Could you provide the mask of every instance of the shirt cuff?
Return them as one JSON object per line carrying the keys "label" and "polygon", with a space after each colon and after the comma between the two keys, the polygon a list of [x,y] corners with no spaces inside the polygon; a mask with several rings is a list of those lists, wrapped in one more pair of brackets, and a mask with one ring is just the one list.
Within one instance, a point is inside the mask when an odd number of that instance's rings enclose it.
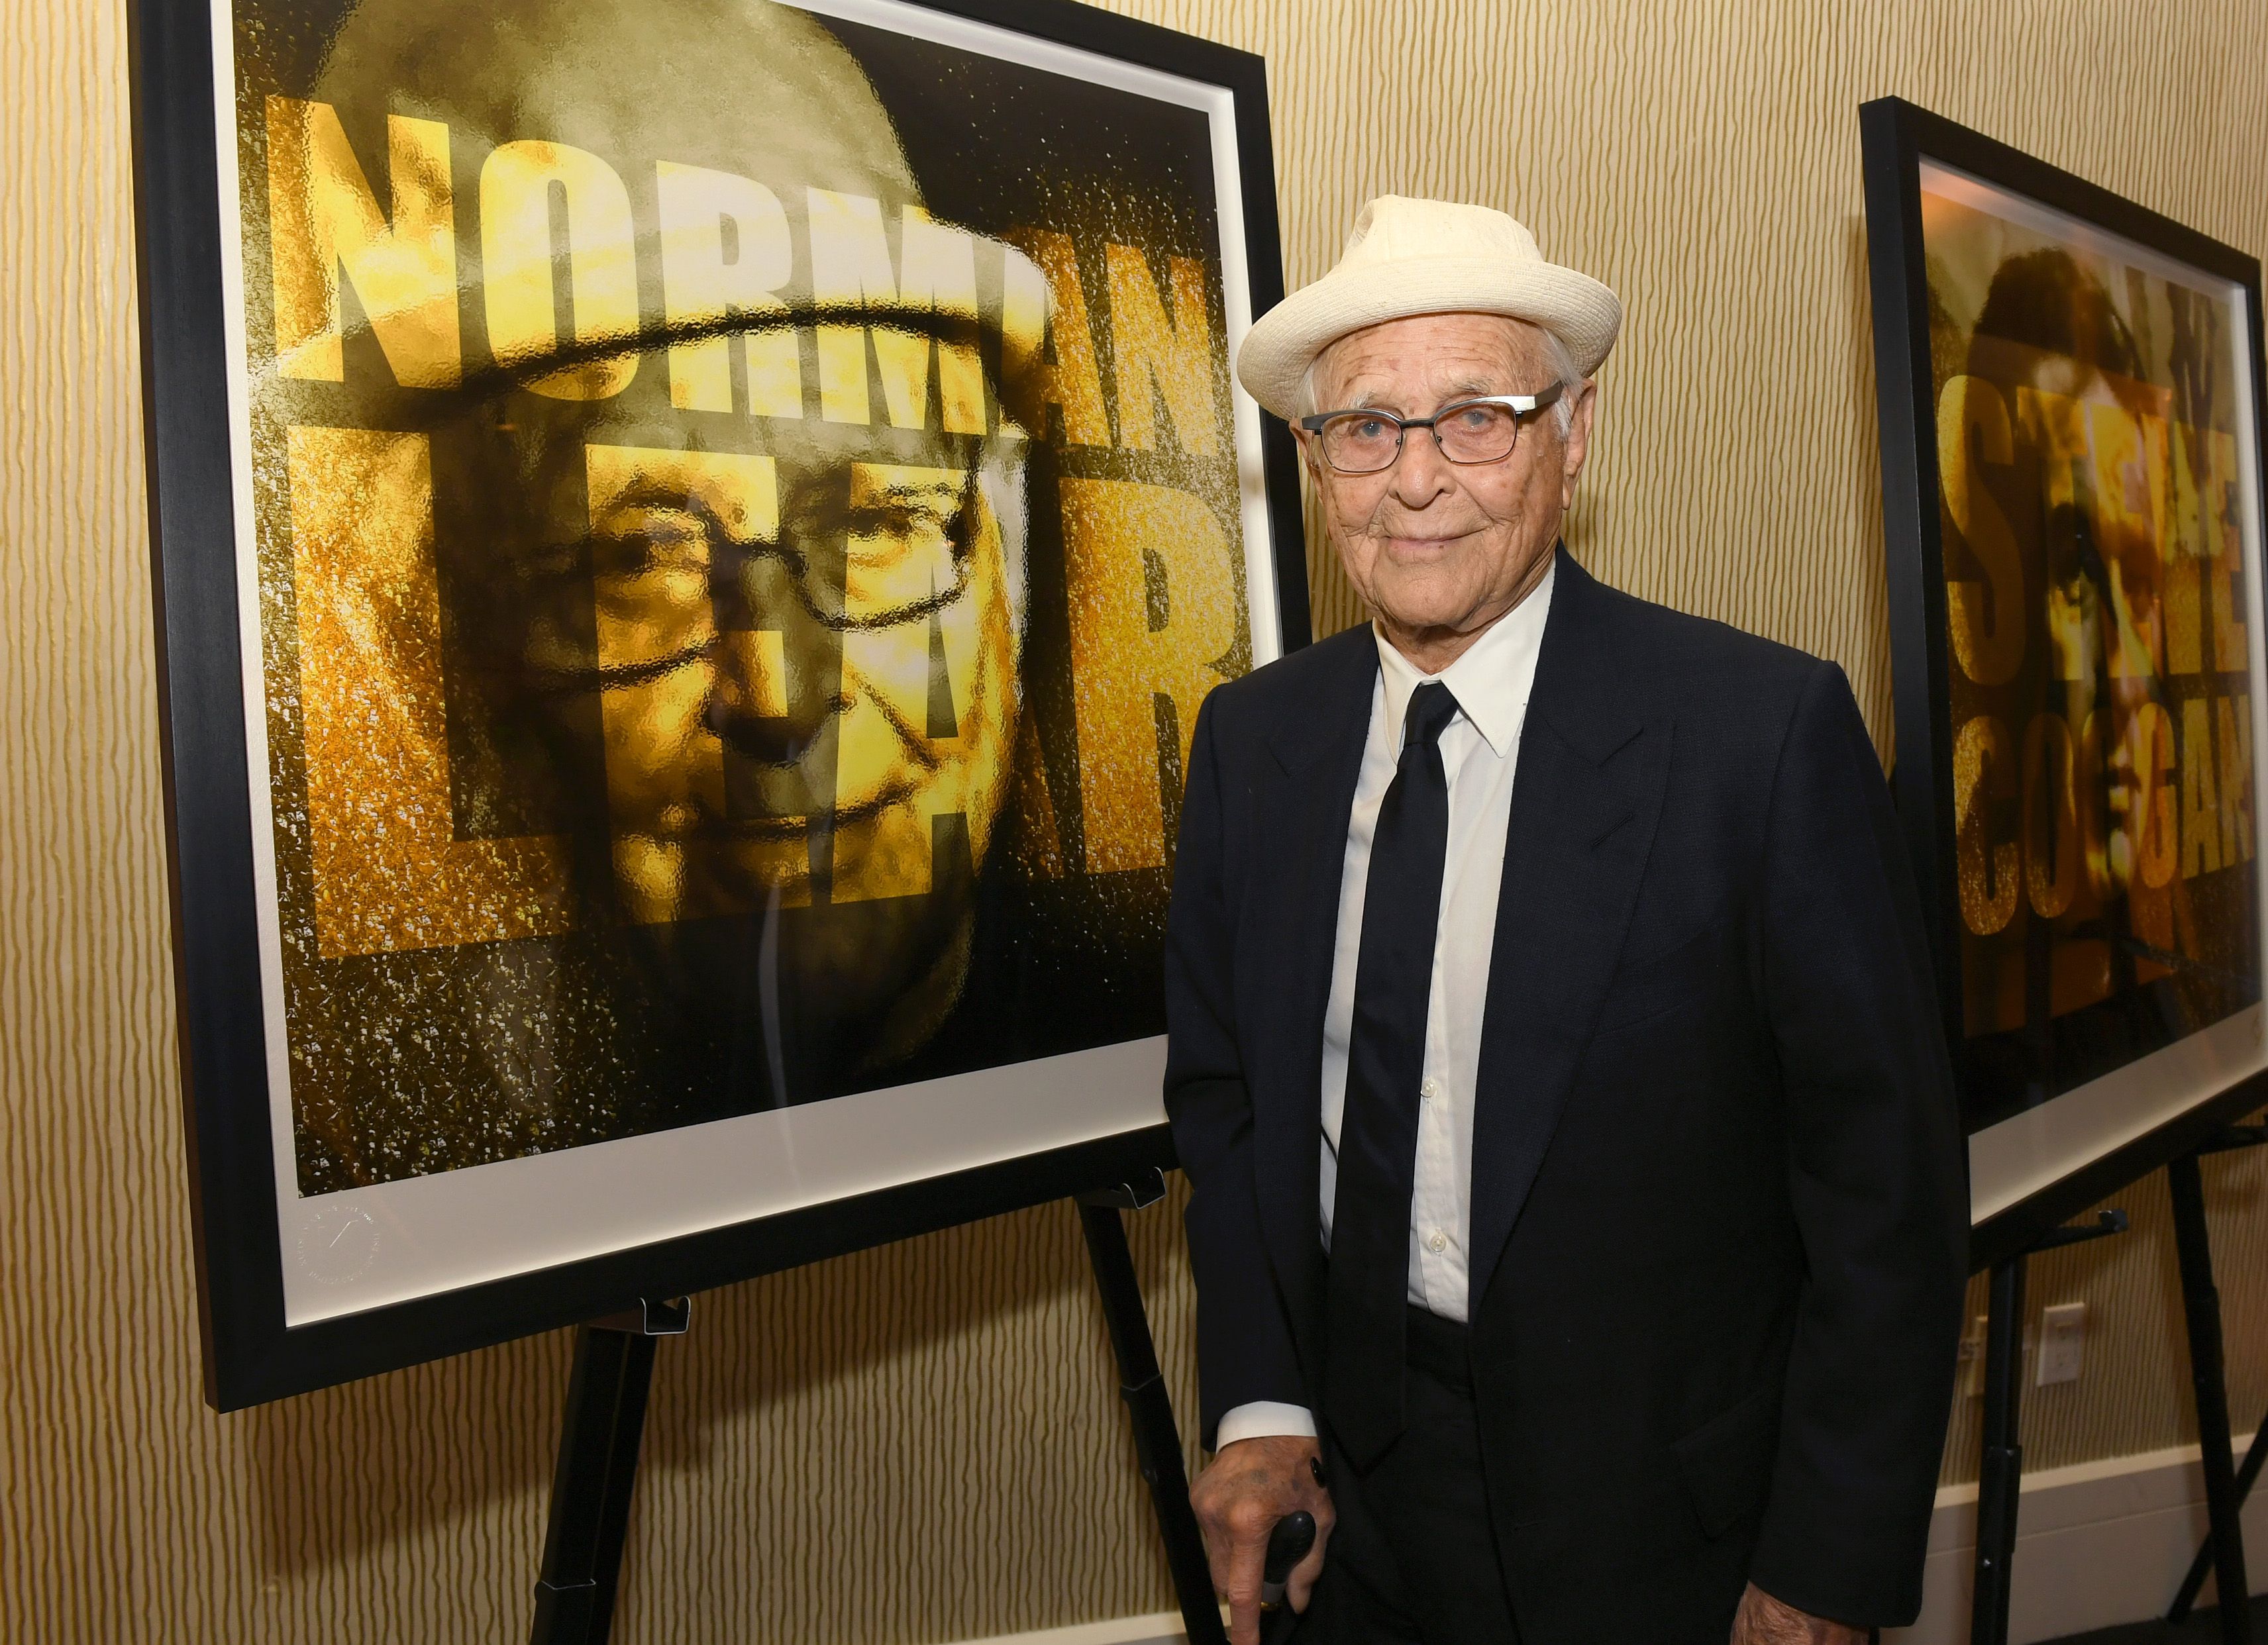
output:
{"label": "shirt cuff", "polygon": [[1306,1407],[1282,1402],[1256,1401],[1233,1407],[1220,1418],[1214,1447],[1217,1451],[1241,1440],[1271,1436],[1317,1437],[1317,1430],[1313,1413]]}

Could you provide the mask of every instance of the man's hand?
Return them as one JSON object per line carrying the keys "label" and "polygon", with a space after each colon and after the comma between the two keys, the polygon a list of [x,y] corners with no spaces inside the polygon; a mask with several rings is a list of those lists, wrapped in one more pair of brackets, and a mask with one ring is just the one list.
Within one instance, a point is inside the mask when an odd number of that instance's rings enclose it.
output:
{"label": "man's hand", "polygon": [[1825,1619],[1794,1609],[1750,1583],[1745,1591],[1731,1632],[1731,1645],[1867,1645],[1870,1631]]}
{"label": "man's hand", "polygon": [[1191,1487],[1190,1500],[1204,1537],[1214,1586],[1230,1605],[1230,1645],[1257,1645],[1263,1566],[1267,1542],[1278,1521],[1302,1509],[1314,1516],[1317,1530],[1313,1549],[1290,1575],[1285,1597],[1294,1612],[1304,1612],[1323,1566],[1325,1548],[1336,1518],[1330,1498],[1316,1480],[1317,1442],[1308,1436],[1284,1436],[1242,1439],[1222,1449]]}

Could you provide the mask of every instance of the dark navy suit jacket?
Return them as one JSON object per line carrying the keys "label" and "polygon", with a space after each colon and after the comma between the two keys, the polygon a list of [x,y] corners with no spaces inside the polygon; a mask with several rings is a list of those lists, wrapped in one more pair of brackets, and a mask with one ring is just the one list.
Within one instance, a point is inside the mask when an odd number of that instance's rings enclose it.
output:
{"label": "dark navy suit jacket", "polygon": [[[1526,1641],[1684,1639],[1680,1618],[1725,1618],[1747,1579],[1802,1610],[1857,1624],[1901,1624],[1915,1615],[1961,1321],[1967,1220],[1962,1133],[1915,888],[1880,766],[1841,670],[1800,652],[1613,591],[1562,552],[1515,772],[1475,1105],[1470,1259],[1476,1406],[1496,1537]],[[1192,742],[1167,942],[1168,1109],[1188,1178],[1205,1441],[1225,1411],[1252,1399],[1319,1404],[1327,1259],[1318,1233],[1320,1061],[1342,860],[1379,663],[1366,626],[1308,647],[1210,694]]]}

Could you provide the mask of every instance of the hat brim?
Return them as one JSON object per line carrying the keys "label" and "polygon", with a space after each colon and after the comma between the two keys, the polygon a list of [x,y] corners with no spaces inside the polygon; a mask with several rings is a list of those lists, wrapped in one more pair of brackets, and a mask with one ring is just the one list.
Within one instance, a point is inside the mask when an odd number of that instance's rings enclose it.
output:
{"label": "hat brim", "polygon": [[1333,273],[1296,291],[1255,322],[1238,351],[1238,379],[1263,408],[1289,422],[1297,415],[1303,381],[1314,358],[1337,338],[1387,321],[1427,313],[1470,312],[1498,314],[1535,324],[1559,337],[1584,378],[1594,373],[1610,350],[1623,320],[1622,304],[1609,287],[1576,271],[1549,263],[1518,263],[1500,258],[1422,258]]}

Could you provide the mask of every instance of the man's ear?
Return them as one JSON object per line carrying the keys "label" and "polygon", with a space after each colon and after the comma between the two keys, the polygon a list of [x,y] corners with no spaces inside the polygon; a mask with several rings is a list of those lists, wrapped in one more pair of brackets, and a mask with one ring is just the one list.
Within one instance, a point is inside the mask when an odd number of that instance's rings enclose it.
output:
{"label": "man's ear", "polygon": [[1561,505],[1564,510],[1571,506],[1576,486],[1587,458],[1588,444],[1593,430],[1597,393],[1596,379],[1587,379],[1572,390],[1572,411],[1568,428],[1563,440],[1563,474]]}

